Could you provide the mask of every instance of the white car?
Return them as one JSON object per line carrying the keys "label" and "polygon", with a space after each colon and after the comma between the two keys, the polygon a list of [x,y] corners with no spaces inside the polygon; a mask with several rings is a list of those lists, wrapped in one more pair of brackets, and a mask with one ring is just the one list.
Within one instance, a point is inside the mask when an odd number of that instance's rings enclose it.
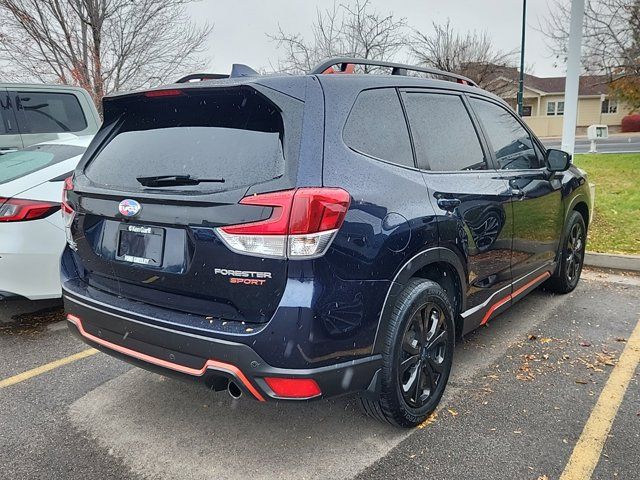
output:
{"label": "white car", "polygon": [[0,155],[0,299],[22,299],[36,300],[57,298],[61,296],[59,273],[59,262],[66,240],[62,215],[60,210],[63,182],[72,173],[93,136],[76,137],[69,134],[68,138],[33,145],[22,150]]}

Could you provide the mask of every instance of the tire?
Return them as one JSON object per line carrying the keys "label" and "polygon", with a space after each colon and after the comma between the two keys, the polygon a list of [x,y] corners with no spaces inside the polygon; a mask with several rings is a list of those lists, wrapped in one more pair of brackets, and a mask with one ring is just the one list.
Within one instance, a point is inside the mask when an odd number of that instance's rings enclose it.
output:
{"label": "tire", "polygon": [[381,379],[379,396],[375,401],[361,396],[360,403],[363,411],[370,416],[397,426],[408,428],[417,426],[428,418],[440,401],[450,374],[455,340],[455,329],[453,308],[443,288],[433,281],[421,279],[412,279],[399,295],[386,325],[382,355],[383,363],[380,373]]}
{"label": "tire", "polygon": [[556,293],[564,294],[573,291],[577,286],[582,270],[586,245],[586,240],[587,232],[584,220],[581,214],[576,211],[572,211],[568,219],[563,236],[561,253],[559,257],[559,264],[554,274],[544,285],[545,288]]}

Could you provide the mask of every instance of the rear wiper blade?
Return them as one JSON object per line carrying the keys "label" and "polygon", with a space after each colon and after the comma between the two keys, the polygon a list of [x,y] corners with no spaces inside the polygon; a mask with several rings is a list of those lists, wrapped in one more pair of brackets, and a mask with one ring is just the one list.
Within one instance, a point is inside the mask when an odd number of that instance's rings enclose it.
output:
{"label": "rear wiper blade", "polygon": [[173,186],[196,185],[202,183],[223,183],[225,182],[224,178],[201,178],[189,175],[163,175],[159,176],[137,177],[136,179],[141,185],[149,187],[164,186]]}

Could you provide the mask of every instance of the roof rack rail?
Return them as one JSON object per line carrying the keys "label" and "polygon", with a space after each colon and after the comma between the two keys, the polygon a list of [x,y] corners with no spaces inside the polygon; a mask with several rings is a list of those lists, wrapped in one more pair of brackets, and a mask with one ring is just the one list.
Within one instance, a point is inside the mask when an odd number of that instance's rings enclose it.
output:
{"label": "roof rack rail", "polygon": [[333,71],[333,66],[339,66],[339,71],[334,73],[346,73],[353,69],[352,65],[377,66],[392,68],[392,75],[407,75],[407,71],[415,71],[448,78],[453,80],[459,83],[477,87],[477,84],[472,80],[464,76],[438,69],[376,60],[358,58],[342,57],[332,57],[323,61],[312,69],[308,74],[318,74],[329,73]]}

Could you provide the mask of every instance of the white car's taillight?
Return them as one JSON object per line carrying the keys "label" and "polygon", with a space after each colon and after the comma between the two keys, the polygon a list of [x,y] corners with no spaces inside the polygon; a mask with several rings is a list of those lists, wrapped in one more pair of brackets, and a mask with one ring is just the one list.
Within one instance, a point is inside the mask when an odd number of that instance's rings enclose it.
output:
{"label": "white car's taillight", "polygon": [[0,222],[19,222],[42,219],[52,214],[59,208],[57,203],[36,200],[18,199],[13,198],[9,199],[0,198]]}
{"label": "white car's taillight", "polygon": [[240,203],[246,205],[273,207],[270,219],[245,224],[221,227],[216,229],[219,236],[230,249],[239,253],[276,258],[303,259],[319,257],[325,253],[343,222],[350,203],[350,195],[345,190],[338,188],[299,188],[301,189],[283,191],[250,196],[243,198]]}
{"label": "white car's taillight", "polygon": [[69,202],[68,197],[68,192],[73,190],[73,177],[67,177],[64,181],[62,196],[61,210],[64,222],[66,239],[70,248],[77,251],[77,245],[72,236],[71,231],[71,226],[76,214]]}

